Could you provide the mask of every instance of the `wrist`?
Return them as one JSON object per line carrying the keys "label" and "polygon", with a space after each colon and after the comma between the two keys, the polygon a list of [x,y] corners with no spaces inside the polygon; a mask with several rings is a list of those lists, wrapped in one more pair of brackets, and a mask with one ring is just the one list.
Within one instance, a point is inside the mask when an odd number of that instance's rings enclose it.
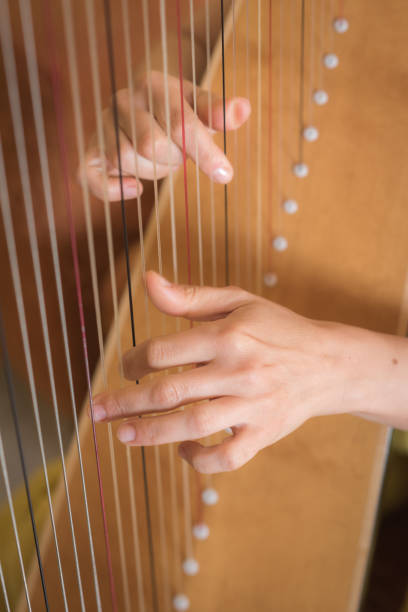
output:
{"label": "wrist", "polygon": [[371,331],[355,327],[343,325],[336,325],[334,332],[336,351],[341,365],[342,381],[344,388],[340,401],[341,405],[339,412],[345,412],[391,426],[408,429],[408,342],[405,338]]}

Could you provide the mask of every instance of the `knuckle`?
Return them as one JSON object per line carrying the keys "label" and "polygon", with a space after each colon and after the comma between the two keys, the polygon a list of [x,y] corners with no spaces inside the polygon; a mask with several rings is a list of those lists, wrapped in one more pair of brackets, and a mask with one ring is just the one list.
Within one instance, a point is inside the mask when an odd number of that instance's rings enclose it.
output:
{"label": "knuckle", "polygon": [[210,430],[211,422],[212,418],[208,410],[198,409],[192,409],[189,414],[188,421],[188,428],[201,438],[206,436]]}
{"label": "knuckle", "polygon": [[178,404],[181,400],[181,392],[179,386],[174,383],[164,379],[160,381],[153,387],[152,392],[152,399],[153,405],[161,407],[172,406]]}
{"label": "knuckle", "polygon": [[165,352],[163,342],[157,339],[152,339],[147,343],[146,350],[146,360],[148,367],[153,368],[158,368],[162,364],[165,357]]}
{"label": "knuckle", "polygon": [[152,136],[149,129],[145,129],[138,137],[138,148],[139,152],[143,157],[148,158],[152,157],[153,143]]}
{"label": "knuckle", "polygon": [[236,449],[231,448],[227,446],[227,447],[223,448],[220,454],[220,464],[223,471],[232,471],[236,469],[240,466],[240,459],[239,454]]}
{"label": "knuckle", "polygon": [[123,406],[114,393],[109,393],[104,396],[104,405],[107,415],[111,418],[115,419],[124,416],[126,412]]}

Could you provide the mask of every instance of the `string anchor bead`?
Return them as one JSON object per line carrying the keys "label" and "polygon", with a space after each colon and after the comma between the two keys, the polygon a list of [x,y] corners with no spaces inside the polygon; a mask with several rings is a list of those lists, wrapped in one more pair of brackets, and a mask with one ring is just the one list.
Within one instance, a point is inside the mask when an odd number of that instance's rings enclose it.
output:
{"label": "string anchor bead", "polygon": [[273,245],[274,249],[281,252],[282,251],[286,250],[288,247],[288,243],[287,239],[283,236],[276,236],[273,241]]}
{"label": "string anchor bead", "polygon": [[323,56],[323,62],[325,67],[331,70],[336,68],[339,64],[339,59],[337,55],[333,53],[328,53]]}
{"label": "string anchor bead", "polygon": [[188,610],[190,606],[190,602],[188,597],[184,594],[176,594],[173,598],[173,602],[172,600],[174,610],[178,612],[182,612]]}
{"label": "string anchor bead", "polygon": [[271,272],[267,272],[264,276],[264,282],[265,286],[271,288],[276,286],[278,281],[278,277],[276,273]]}
{"label": "string anchor bead", "polygon": [[319,106],[325,105],[328,101],[329,97],[327,92],[326,91],[322,89],[318,89],[313,92],[313,101]]}
{"label": "string anchor bead", "polygon": [[333,27],[336,32],[340,34],[346,33],[349,28],[349,23],[347,19],[342,17],[338,17],[340,18],[336,18],[333,22]]}
{"label": "string anchor bead", "polygon": [[292,169],[295,176],[299,178],[304,178],[308,176],[309,172],[309,168],[307,164],[303,162],[299,162],[295,164],[294,164]]}
{"label": "string anchor bead", "polygon": [[182,565],[184,573],[189,576],[193,576],[197,574],[199,570],[199,564],[197,560],[193,558],[188,558],[184,560]]}
{"label": "string anchor bead", "polygon": [[214,505],[218,502],[219,498],[218,492],[213,488],[212,487],[208,487],[202,491],[201,497],[204,504],[208,506]]}
{"label": "string anchor bead", "polygon": [[304,128],[303,132],[303,136],[305,140],[309,142],[313,142],[317,140],[319,136],[319,132],[317,128],[313,125],[309,125]]}
{"label": "string anchor bead", "polygon": [[288,199],[283,202],[283,207],[284,211],[288,214],[295,214],[298,210],[298,202],[293,199]]}
{"label": "string anchor bead", "polygon": [[193,526],[192,532],[193,531],[194,537],[198,540],[205,540],[209,537],[210,531],[208,525],[204,523],[198,523]]}

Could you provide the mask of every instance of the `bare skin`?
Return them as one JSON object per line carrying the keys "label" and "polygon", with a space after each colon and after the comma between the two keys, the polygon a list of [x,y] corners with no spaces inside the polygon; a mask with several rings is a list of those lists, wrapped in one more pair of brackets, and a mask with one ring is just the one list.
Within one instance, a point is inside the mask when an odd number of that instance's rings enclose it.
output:
{"label": "bare skin", "polygon": [[[153,271],[146,275],[148,295],[157,308],[167,314],[202,322],[188,331],[150,340],[129,351],[124,357],[125,376],[130,380],[142,379],[145,375],[177,366],[201,364],[196,368],[97,396],[94,405],[94,420],[106,422],[118,419],[127,419],[117,430],[118,439],[132,446],[180,442],[179,454],[199,472],[212,473],[236,469],[255,456],[258,451],[289,434],[313,416],[348,413],[400,428],[408,428],[408,387],[405,374],[408,369],[408,341],[404,339],[340,324],[313,321],[238,288],[189,287],[171,284]],[[153,141],[151,136],[151,118],[147,109],[147,76],[140,78],[133,102],[136,108],[137,158],[130,137],[130,98],[127,89],[118,93],[121,133],[121,152],[125,176],[125,198],[132,198],[143,189],[139,178],[150,179],[154,177],[153,142],[156,148],[157,177],[167,176],[169,159],[173,169],[182,162],[181,121],[178,80],[170,76],[171,147],[166,137],[163,75],[155,71],[151,76],[155,109]],[[195,138],[199,144],[199,165],[205,173],[222,183],[232,180],[233,170],[228,160],[212,140],[209,126],[222,130],[222,101],[214,96],[210,118],[206,92],[198,91],[198,118],[194,117],[192,106],[192,84],[185,81],[186,132],[187,154],[195,160]],[[120,197],[112,112],[105,111],[106,163],[110,174],[107,196],[112,202]],[[104,183],[101,179],[102,162],[91,145],[84,171],[91,189],[101,199],[104,195]],[[235,130],[244,123],[250,114],[250,103],[241,97],[227,101],[226,128]],[[203,447],[196,440],[223,430],[231,426],[233,434],[217,445]],[[136,164],[139,170],[138,179],[135,175]],[[182,406],[188,406],[184,411],[176,410]],[[136,417],[156,413],[141,419]]]}

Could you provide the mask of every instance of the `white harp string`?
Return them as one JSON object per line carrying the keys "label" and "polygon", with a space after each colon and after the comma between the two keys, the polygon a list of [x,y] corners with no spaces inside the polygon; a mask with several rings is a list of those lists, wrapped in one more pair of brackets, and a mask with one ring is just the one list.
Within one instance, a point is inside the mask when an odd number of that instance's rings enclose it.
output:
{"label": "white harp string", "polygon": [[[199,282],[202,287],[204,283],[203,248],[202,233],[201,204],[201,196],[200,175],[198,141],[198,134],[196,129],[195,134],[195,162],[196,184],[196,196],[197,218],[198,249],[199,269]],[[190,40],[191,48],[192,70],[193,98],[193,109],[195,117],[197,118],[197,85],[196,64],[195,41],[194,14],[194,7],[193,0],[189,0],[190,28]]]}
{"label": "white harp string", "polygon": [[308,117],[309,125],[313,126],[313,94],[315,75],[315,0],[310,0],[309,25],[309,34],[310,38],[309,53],[309,81],[308,104]]}
{"label": "white harp string", "polygon": [[[233,135],[233,165],[234,169],[233,190],[233,204],[232,208],[234,212],[234,247],[235,269],[235,284],[240,285],[241,279],[240,256],[240,221],[241,217],[240,212],[238,188],[238,130],[234,128]],[[236,33],[236,13],[235,0],[232,0],[232,4],[231,8],[232,12],[232,97],[235,98],[237,93],[237,56]]]}
{"label": "white harp string", "polygon": [[4,576],[1,561],[0,564],[0,580],[2,589],[3,597],[7,612],[11,612],[9,600]]}
{"label": "white harp string", "polygon": [[62,569],[60,553],[51,496],[50,486],[48,477],[47,466],[44,443],[39,412],[38,400],[34,375],[23,297],[21,280],[17,256],[10,206],[1,140],[0,141],[0,198],[2,214],[5,231],[6,241],[12,276],[18,315],[22,338],[30,391],[41,457],[41,462],[44,474],[51,525],[55,546],[57,559],[59,578],[60,580],[65,610],[68,611],[65,586]]}
{"label": "white harp string", "polygon": [[[32,608],[29,594],[27,580],[24,565],[22,551],[15,513],[7,466],[2,435],[0,430],[0,461],[5,488],[12,524],[18,555],[19,564],[23,581],[25,595],[29,611],[31,612]],[[4,578],[2,569],[0,565],[2,589],[7,608],[7,610],[10,610]]]}
{"label": "white harp string", "polygon": [[261,183],[262,175],[262,152],[263,148],[262,129],[262,56],[261,52],[262,38],[262,12],[261,8],[262,4],[261,0],[258,0],[257,7],[257,195],[256,218],[256,291],[259,295],[261,292],[262,266],[263,266],[262,255],[262,187]]}
{"label": "white harp string", "polygon": [[[168,147],[169,191],[171,223],[171,239],[174,283],[178,283],[177,235],[176,231],[175,212],[173,170],[171,164],[170,152],[171,148],[171,126],[169,96],[168,71],[168,56],[165,0],[160,0],[160,25],[162,49],[164,88],[165,119],[166,125],[166,132]],[[174,453],[174,444],[169,444],[168,448],[170,483],[170,506],[172,533],[173,557],[175,580],[177,591],[181,588],[181,576],[180,533],[178,519],[178,505],[175,458]],[[177,317],[176,325],[178,332],[180,329],[180,321]]]}
{"label": "white harp string", "polygon": [[24,132],[23,121],[14,52],[12,43],[10,23],[8,8],[8,2],[3,2],[1,14],[2,18],[1,38],[13,124],[23,195],[23,199],[31,252],[42,331],[46,354],[46,358],[54,412],[59,450],[71,533],[75,560],[75,565],[82,610],[85,610],[83,591],[77,549],[75,531],[73,521],[68,482],[66,470],[58,406],[48,327],[44,292],[34,214],[27,153]]}
{"label": "white harp string", "polygon": [[[143,18],[143,25],[147,83],[147,88],[148,110],[150,117],[150,129],[152,145],[153,178],[154,188],[154,201],[156,225],[158,268],[161,275],[163,274],[162,249],[161,238],[160,215],[156,155],[154,139],[154,110],[152,84],[152,74],[150,30],[149,11],[147,0],[142,0]],[[163,588],[166,608],[170,607],[170,580],[168,560],[167,555],[166,532],[164,518],[164,505],[162,472],[161,467],[160,452],[158,446],[154,446],[153,451],[156,477],[159,524],[159,540],[162,553],[161,560],[161,565],[163,581]],[[166,332],[166,320],[163,314],[161,318],[163,335]]]}
{"label": "white harp string", "polygon": [[32,101],[37,142],[38,146],[42,179],[53,264],[57,292],[59,312],[62,330],[65,359],[67,370],[74,425],[74,431],[79,463],[81,484],[84,502],[87,530],[91,556],[91,560],[96,600],[98,611],[101,611],[101,602],[92,532],[84,473],[82,454],[79,436],[77,413],[70,353],[64,300],[63,294],[60,261],[58,251],[51,185],[46,142],[43,110],[42,106],[38,66],[33,27],[31,7],[30,2],[26,0],[19,0],[21,18],[26,58],[28,66],[28,73],[31,97]]}
{"label": "white harp string", "polygon": [[[215,220],[214,182],[211,176],[209,179],[210,195],[210,210],[211,244],[212,279],[212,285],[217,286],[217,256]],[[209,7],[209,0],[205,0],[205,13],[206,35],[206,58],[207,72],[209,68],[211,59],[211,29]],[[212,130],[212,99],[211,90],[212,82],[208,82],[207,87],[208,105],[209,129]]]}
{"label": "white harp string", "polygon": [[[80,169],[84,169],[86,163],[82,109],[74,29],[70,0],[62,0],[64,30],[67,49],[69,76],[74,118],[76,142]],[[81,176],[82,199],[84,208],[89,259],[91,274],[92,291],[94,302],[94,308],[97,327],[98,344],[102,375],[105,389],[107,389],[107,382],[101,310],[99,292],[99,286],[96,259],[89,190],[85,177]],[[108,424],[108,438],[114,493],[115,512],[117,524],[121,570],[121,577],[127,609],[130,609],[129,583],[125,551],[122,521],[115,452],[112,437],[111,425]]]}
{"label": "white harp string", "polygon": [[[251,185],[252,181],[251,168],[251,118],[249,117],[246,123],[246,195],[245,199],[246,215],[246,242],[245,246],[246,260],[246,287],[251,291],[253,284],[252,275],[251,231],[252,226],[251,203]],[[246,0],[246,13],[245,58],[246,93],[247,99],[250,99],[250,63],[249,8],[249,0]]]}
{"label": "white harp string", "polygon": [[325,31],[326,22],[325,24],[325,18],[326,0],[320,0],[320,49],[318,67],[318,77],[319,89],[323,89],[324,80],[323,57],[326,51],[325,46],[326,42]]}

